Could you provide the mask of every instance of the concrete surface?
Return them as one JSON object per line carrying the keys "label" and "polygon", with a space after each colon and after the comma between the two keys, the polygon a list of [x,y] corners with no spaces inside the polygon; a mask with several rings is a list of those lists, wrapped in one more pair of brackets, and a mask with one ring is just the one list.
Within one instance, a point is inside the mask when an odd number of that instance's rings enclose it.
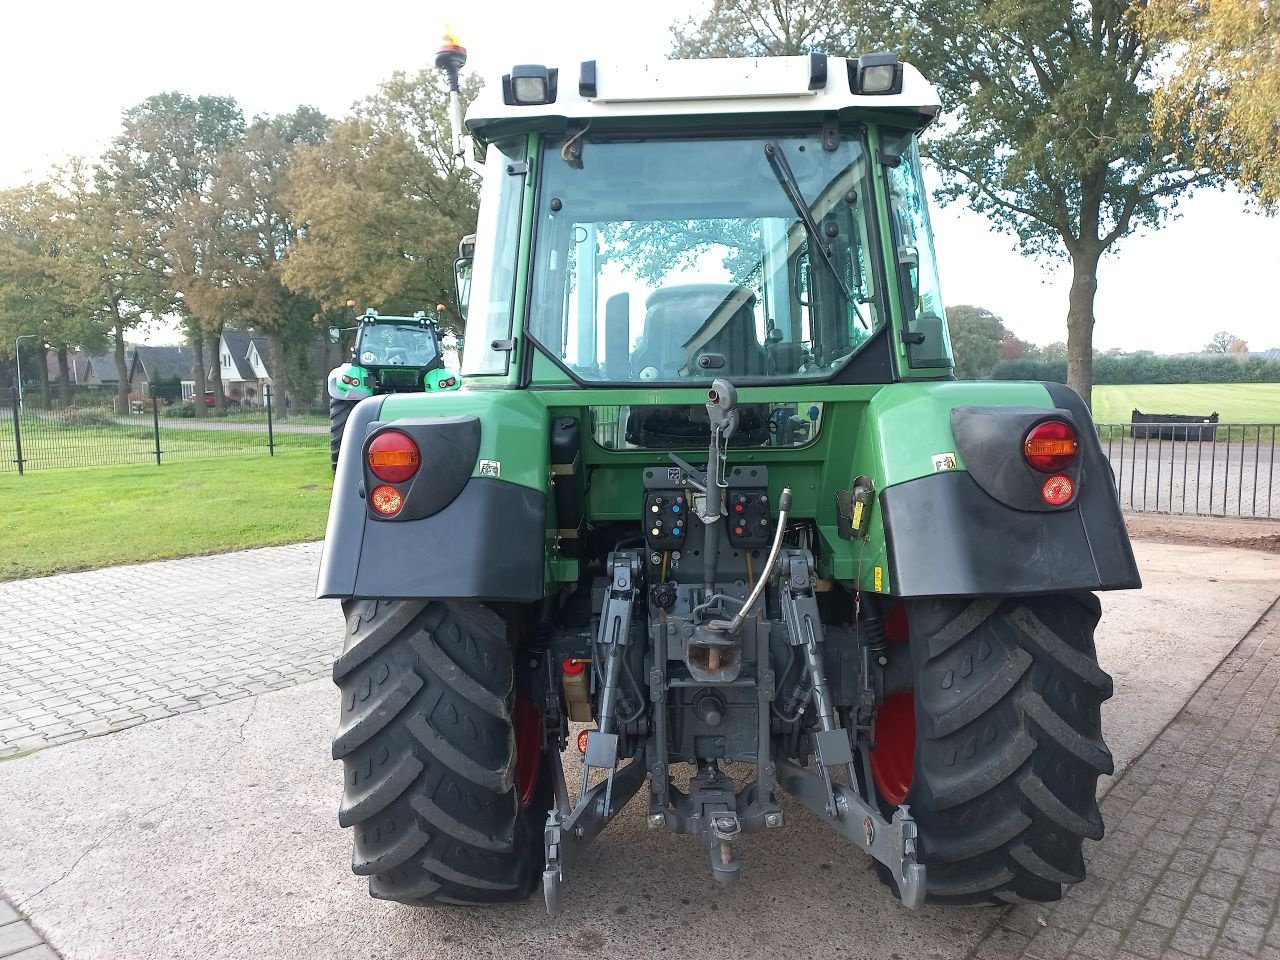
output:
{"label": "concrete surface", "polygon": [[0,584],[0,758],[116,730],[328,675],[341,641],[341,617],[332,604],[312,602],[320,544],[311,543],[133,565]]}
{"label": "concrete surface", "polygon": [[[363,881],[349,874],[350,837],[335,824],[342,769],[329,758],[329,737],[338,711],[332,684],[318,680],[0,763],[0,886],[67,960],[167,958],[488,957],[660,956],[960,958],[971,954],[1001,917],[993,911],[904,910],[879,886],[867,859],[790,802],[788,829],[752,836],[745,845],[746,878],[733,888],[717,889],[689,839],[649,832],[635,804],[596,842],[591,860],[569,875],[566,915],[552,923],[538,902],[491,910],[420,910],[368,900]],[[1104,728],[1121,767],[1132,761],[1179,711],[1188,696],[1280,593],[1280,557],[1220,549],[1138,544],[1147,591],[1106,596],[1098,642],[1101,661],[1117,678],[1117,694],[1105,713]]]}

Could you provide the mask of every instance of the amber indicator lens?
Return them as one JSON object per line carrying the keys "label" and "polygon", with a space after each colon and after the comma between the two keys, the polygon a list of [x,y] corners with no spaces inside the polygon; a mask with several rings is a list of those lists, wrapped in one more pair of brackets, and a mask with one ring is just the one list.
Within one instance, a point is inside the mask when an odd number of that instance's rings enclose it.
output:
{"label": "amber indicator lens", "polygon": [[1078,452],[1079,444],[1074,428],[1068,423],[1058,420],[1050,420],[1039,424],[1028,433],[1024,443],[1024,456],[1031,467],[1043,473],[1055,473],[1066,469],[1074,460]]}
{"label": "amber indicator lens", "polygon": [[420,465],[420,457],[418,447],[409,436],[399,431],[389,430],[378,434],[369,445],[367,453],[368,464],[372,473],[379,479],[388,483],[401,483],[411,478],[417,471]]}

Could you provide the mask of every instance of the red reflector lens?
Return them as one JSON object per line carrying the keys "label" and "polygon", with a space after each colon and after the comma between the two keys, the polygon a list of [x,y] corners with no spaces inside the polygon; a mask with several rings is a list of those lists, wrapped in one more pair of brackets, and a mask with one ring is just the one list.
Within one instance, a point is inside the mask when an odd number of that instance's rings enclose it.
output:
{"label": "red reflector lens", "polygon": [[383,485],[374,489],[371,495],[371,502],[376,512],[388,516],[393,515],[399,511],[403,504],[403,498],[400,492],[394,487]]}
{"label": "red reflector lens", "polygon": [[564,675],[571,676],[581,675],[585,670],[586,661],[569,658],[565,658],[562,663],[562,671]]}
{"label": "red reflector lens", "polygon": [[588,739],[590,731],[584,730],[579,733],[577,740],[577,745],[580,752],[585,755],[587,748]]}
{"label": "red reflector lens", "polygon": [[389,483],[400,483],[409,479],[417,472],[420,462],[418,447],[409,436],[399,431],[389,430],[378,434],[369,445],[367,453],[368,462],[371,472],[379,479]]}
{"label": "red reflector lens", "polygon": [[1074,486],[1070,478],[1063,475],[1055,475],[1046,480],[1042,489],[1042,496],[1045,502],[1054,506],[1062,505],[1070,500],[1074,492]]}
{"label": "red reflector lens", "polygon": [[1046,473],[1054,473],[1066,469],[1074,460],[1078,451],[1078,439],[1074,430],[1070,424],[1059,420],[1051,420],[1039,424],[1030,431],[1024,443],[1024,455],[1029,465],[1038,471]]}

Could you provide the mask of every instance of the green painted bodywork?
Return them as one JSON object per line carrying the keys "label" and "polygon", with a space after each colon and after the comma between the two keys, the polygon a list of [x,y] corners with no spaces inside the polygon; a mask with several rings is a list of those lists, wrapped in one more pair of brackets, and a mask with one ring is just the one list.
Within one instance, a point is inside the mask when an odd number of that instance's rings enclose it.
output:
{"label": "green painted bodywork", "polygon": [[[1043,384],[1020,382],[957,382],[940,369],[912,369],[902,339],[903,307],[898,283],[890,276],[884,287],[897,383],[863,385],[801,384],[739,387],[739,403],[822,403],[822,421],[817,436],[801,447],[730,448],[730,466],[761,464],[768,467],[770,493],[775,502],[784,486],[793,489],[792,518],[813,519],[820,534],[815,550],[820,575],[882,593],[890,593],[884,531],[878,509],[873,507],[866,540],[843,540],[837,535],[835,491],[849,489],[855,476],[870,477],[877,492],[936,472],[935,457],[950,454],[962,471],[951,429],[951,409],[968,405],[1014,405],[1053,408]],[[537,350],[526,360],[521,353],[534,348],[525,334],[535,190],[540,159],[537,133],[530,134],[512,327],[515,344],[506,373],[471,377],[458,391],[426,395],[396,394],[384,400],[380,420],[472,414],[481,421],[480,451],[472,476],[491,476],[544,493],[548,506],[545,564],[547,590],[579,580],[579,562],[560,554],[553,532],[558,529],[549,463],[549,439],[552,417],[574,417],[581,427],[587,522],[639,521],[642,504],[642,468],[669,464],[665,450],[609,450],[594,441],[591,429],[593,408],[656,405],[703,405],[707,387],[578,386],[564,370]],[[896,264],[882,165],[872,164],[877,197],[876,218],[885,265]],[[705,448],[678,451],[689,463],[705,463]],[[869,155],[877,157],[880,141],[876,127],[868,126]],[[521,367],[528,368],[526,386],[521,386]]]}

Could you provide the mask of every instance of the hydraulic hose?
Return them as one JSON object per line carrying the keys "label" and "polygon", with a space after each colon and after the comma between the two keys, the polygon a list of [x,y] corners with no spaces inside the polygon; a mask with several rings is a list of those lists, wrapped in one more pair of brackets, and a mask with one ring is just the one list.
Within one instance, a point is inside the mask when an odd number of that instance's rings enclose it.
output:
{"label": "hydraulic hose", "polygon": [[716,620],[710,621],[707,625],[707,629],[717,632],[736,633],[740,630],[749,612],[754,606],[770,580],[776,575],[775,567],[781,549],[792,498],[792,490],[787,486],[782,492],[779,503],[779,512],[775,537],[765,564],[755,585],[736,616],[730,621]]}

